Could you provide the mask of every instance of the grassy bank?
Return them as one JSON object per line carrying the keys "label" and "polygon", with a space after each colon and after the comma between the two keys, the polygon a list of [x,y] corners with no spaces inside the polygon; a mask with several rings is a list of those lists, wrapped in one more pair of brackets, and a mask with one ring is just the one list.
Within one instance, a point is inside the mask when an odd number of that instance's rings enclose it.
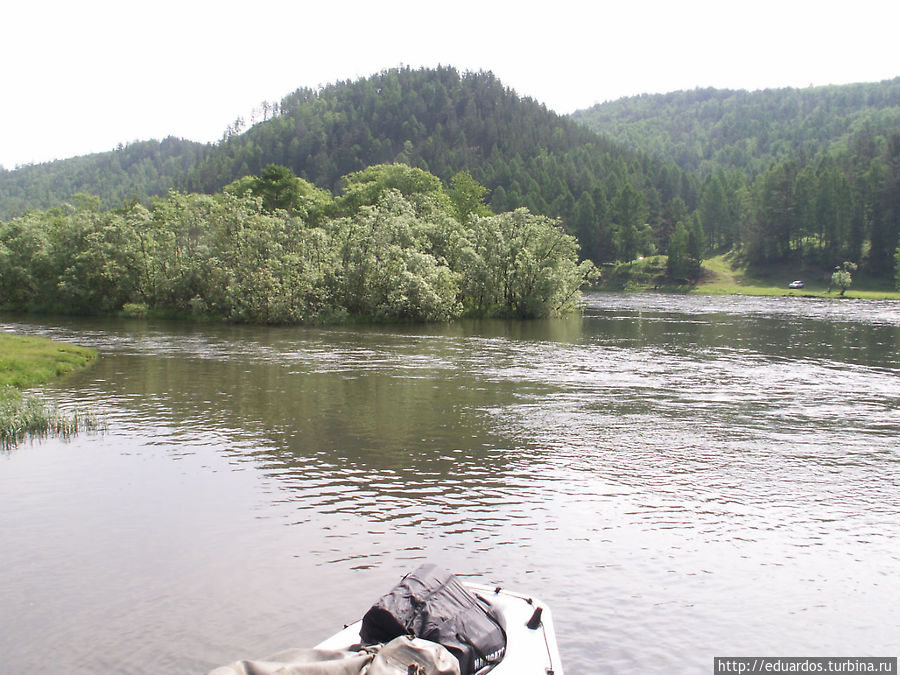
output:
{"label": "grassy bank", "polygon": [[[743,264],[731,254],[724,254],[703,261],[703,276],[690,291],[707,294],[734,294],[768,296],[786,296],[831,298],[840,297],[840,289],[830,289],[831,271],[790,263],[774,264],[752,269]],[[882,282],[874,282],[861,275],[854,274],[853,284],[843,295],[847,298],[878,299],[900,299],[900,291],[891,288]],[[801,289],[789,289],[788,284],[794,280],[804,280],[805,286]]]}
{"label": "grassy bank", "polygon": [[[672,292],[688,292],[702,294],[719,294],[840,298],[840,289],[829,289],[832,271],[792,263],[774,264],[752,269],[730,252],[703,261],[701,278],[694,283],[666,278],[666,256],[654,256],[615,265],[605,265],[602,270],[602,280],[599,287],[603,290],[625,291],[658,290]],[[860,274],[853,274],[853,285],[843,295],[848,298],[900,300],[900,292],[881,281],[875,282]],[[805,286],[801,289],[789,289],[788,284],[795,280],[804,280]]]}
{"label": "grassy bank", "polygon": [[92,415],[84,413],[62,413],[53,405],[46,402],[36,394],[21,390],[37,386],[85,367],[96,358],[96,351],[43,338],[17,336],[0,332],[0,447],[7,447],[16,443],[29,435],[70,435],[82,429],[97,427],[97,422]]}

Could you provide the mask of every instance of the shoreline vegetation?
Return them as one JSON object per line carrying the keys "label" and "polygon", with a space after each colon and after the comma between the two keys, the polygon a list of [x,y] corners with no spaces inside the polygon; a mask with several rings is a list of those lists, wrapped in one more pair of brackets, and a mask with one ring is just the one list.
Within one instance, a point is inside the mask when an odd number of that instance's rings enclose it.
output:
{"label": "shoreline vegetation", "polygon": [[98,199],[83,195],[65,208],[31,212],[0,226],[0,309],[12,311],[140,316],[189,316],[253,324],[282,324],[377,322],[441,322],[463,317],[536,318],[565,315],[578,310],[582,285],[596,277],[593,263],[578,260],[578,242],[558,221],[522,208],[495,214],[484,203],[485,188],[464,171],[454,176],[447,187],[432,173],[403,164],[377,165],[345,176],[338,197],[318,188],[283,167],[271,165],[258,176],[246,176],[213,195],[171,193],[146,207],[136,202],[114,211],[100,211]]}
{"label": "shoreline vegetation", "polygon": [[26,337],[0,332],[0,449],[8,449],[28,437],[57,436],[67,437],[82,430],[99,428],[100,424],[94,415],[82,411],[64,412],[35,392],[26,390],[88,367],[96,358],[96,350],[38,337]]}
{"label": "shoreline vegetation", "polygon": [[[664,255],[639,255],[641,250],[658,251],[647,228],[625,239],[620,262],[594,263],[562,221],[521,208],[495,214],[485,201],[488,190],[466,171],[457,172],[446,185],[433,173],[401,163],[376,165],[342,176],[335,195],[299,177],[287,167],[269,164],[259,176],[245,175],[213,195],[173,192],[146,205],[133,201],[118,209],[102,211],[96,196],[76,195],[71,205],[28,213],[0,225],[0,311],[214,321],[269,325],[445,322],[460,318],[541,318],[563,316],[581,310],[581,288],[749,295],[900,299],[885,279],[855,275],[858,265],[847,260],[830,275],[799,252],[763,263],[750,246],[706,257],[710,242],[697,218],[678,219]],[[787,284],[802,279],[802,288],[790,289]]]}

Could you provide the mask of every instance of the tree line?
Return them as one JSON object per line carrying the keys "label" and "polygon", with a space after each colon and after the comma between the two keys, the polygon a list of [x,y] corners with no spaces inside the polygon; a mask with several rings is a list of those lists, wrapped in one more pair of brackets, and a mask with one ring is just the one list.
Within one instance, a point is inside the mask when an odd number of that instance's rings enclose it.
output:
{"label": "tree line", "polygon": [[[214,193],[245,176],[260,175],[269,163],[284,166],[309,183],[338,194],[343,186],[343,176],[377,164],[402,163],[425,170],[447,183],[464,169],[486,188],[486,199],[493,212],[502,213],[525,207],[532,213],[562,219],[568,231],[579,239],[583,257],[602,263],[650,250],[664,252],[682,211],[695,209],[698,182],[673,164],[660,162],[597,134],[529,98],[517,95],[489,72],[461,73],[450,67],[432,69],[394,69],[352,82],[341,82],[319,89],[300,89],[264,110],[261,121],[244,130],[244,120],[236,120],[219,143],[206,147],[185,146],[182,153],[171,138],[158,147],[135,145],[94,157],[93,167],[86,157],[7,173],[6,179],[30,182],[41,198],[28,204],[22,199],[13,200],[10,215],[71,200],[74,186],[82,182],[85,192],[100,195],[102,208],[112,208],[133,197],[148,205],[147,195],[163,195],[170,186],[187,193]],[[142,153],[165,159],[155,172]],[[126,163],[135,183],[117,180]],[[0,205],[3,179],[0,175]]]}
{"label": "tree line", "polygon": [[751,264],[793,260],[829,269],[851,260],[872,277],[890,281],[899,270],[895,262],[900,230],[900,78],[878,83],[754,92],[705,89],[623,99],[576,113],[574,117],[589,127],[626,144],[677,164],[700,178],[696,206],[708,249],[739,250]]}
{"label": "tree line", "polygon": [[872,277],[890,280],[900,270],[896,267],[895,254],[900,244],[900,132],[886,137],[878,137],[864,147],[826,155],[805,164],[795,160],[774,163],[764,172],[751,177],[737,171],[720,171],[708,177],[702,184],[698,211],[710,247],[741,249],[752,264],[793,259],[826,269],[839,265],[843,261],[854,261]]}
{"label": "tree line", "polygon": [[4,309],[82,312],[159,312],[222,317],[232,321],[281,324],[349,319],[443,321],[462,316],[546,317],[568,313],[578,306],[581,285],[592,275],[592,264],[578,261],[578,243],[556,221],[521,208],[494,215],[483,202],[484,188],[465,173],[456,175],[448,188],[434,175],[402,164],[374,166],[345,176],[338,196],[316,187],[283,167],[269,166],[258,176],[243,177],[213,195],[172,191],[147,206],[135,201],[115,210],[102,210],[97,197],[80,196],[63,207],[28,213],[0,224],[0,295]]}
{"label": "tree line", "polygon": [[859,136],[888,136],[900,126],[900,81],[900,77],[882,82],[818,87],[771,89],[751,92],[709,88],[627,97],[573,113],[572,117],[589,128],[628,146],[675,163],[684,169],[705,177],[721,170],[737,169],[748,174],[764,173],[773,163],[794,160],[802,164],[821,156],[853,146]]}

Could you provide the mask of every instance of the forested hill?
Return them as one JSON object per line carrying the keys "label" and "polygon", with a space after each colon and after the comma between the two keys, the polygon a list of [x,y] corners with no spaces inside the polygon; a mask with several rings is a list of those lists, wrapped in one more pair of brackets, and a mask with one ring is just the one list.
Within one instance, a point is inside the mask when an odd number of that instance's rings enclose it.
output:
{"label": "forested hill", "polygon": [[583,254],[599,261],[616,257],[613,223],[628,230],[650,223],[641,236],[663,248],[676,220],[696,199],[696,182],[679,169],[608,139],[526,97],[520,97],[489,72],[461,73],[450,67],[431,69],[392,69],[357,81],[336,83],[320,89],[299,89],[266,110],[266,119],[245,130],[237,123],[216,145],[206,146],[173,141],[138,143],[116,151],[5,172],[0,177],[0,218],[16,215],[26,208],[54,206],[79,191],[98,195],[104,207],[119,207],[124,199],[162,194],[170,187],[209,194],[246,175],[259,175],[270,163],[289,167],[295,174],[323,188],[339,192],[341,176],[381,163],[404,163],[427,170],[446,182],[463,168],[489,190],[488,204],[499,213],[522,205],[539,214],[563,218],[568,228],[579,236]]}
{"label": "forested hill", "polygon": [[684,169],[707,175],[721,169],[736,168],[753,174],[766,170],[772,163],[792,159],[804,164],[827,154],[858,148],[871,155],[871,150],[863,147],[900,130],[900,81],[900,77],[882,82],[806,88],[767,89],[755,92],[707,89],[631,97],[596,105],[573,114],[572,118],[613,139],[662,159],[675,162]]}
{"label": "forested hill", "polygon": [[28,165],[12,170],[0,170],[0,220],[13,217],[33,208],[49,208],[70,200],[77,192],[98,196],[103,208],[117,208],[126,200],[164,194],[174,184],[182,180],[184,176],[196,163],[208,145],[170,137],[161,141],[153,140],[137,142],[110,151],[40,164]]}
{"label": "forested hill", "polygon": [[[615,163],[623,172],[641,172],[642,156],[607,140],[529,98],[520,97],[488,72],[461,74],[450,66],[433,69],[392,69],[352,82],[340,82],[318,90],[300,88],[273,107],[273,117],[241,133],[231,133],[198,165],[185,186],[192,191],[213,192],[243,175],[258,175],[266,165],[273,163],[289,167],[295,174],[323,188],[338,192],[340,177],[378,163],[404,163],[427,170],[445,180],[464,167],[491,190],[502,184],[515,202],[520,197],[539,210],[558,196],[544,186],[544,174],[555,169],[573,169],[565,164]],[[530,184],[519,165],[526,165],[538,185]],[[581,156],[562,159],[576,150],[582,151]],[[565,183],[570,176],[562,174],[555,176]]]}
{"label": "forested hill", "polygon": [[702,180],[696,205],[708,246],[722,249],[735,248],[754,264],[794,259],[827,269],[846,261],[856,261],[869,274],[887,280],[895,273],[895,254],[900,236],[900,77],[879,83],[757,91],[721,91],[709,89],[633,97],[599,105],[572,117],[590,128],[658,158],[674,162]]}
{"label": "forested hill", "polygon": [[356,81],[335,84],[320,90],[301,89],[286,97],[274,111],[274,117],[223,140],[202,160],[184,186],[190,191],[211,192],[244,175],[257,175],[270,163],[286,166],[301,177],[321,187],[338,192],[340,177],[374,164],[398,162],[424,169],[446,181],[459,170],[468,169],[477,181],[489,188],[489,204],[497,213],[522,205],[539,214],[562,217],[572,231],[578,233],[585,254],[598,260],[611,257],[612,237],[607,223],[660,223],[660,241],[668,235],[661,221],[666,205],[677,197],[692,204],[696,185],[676,166],[659,162],[599,135],[531,99],[518,96],[490,73],[461,73],[450,67],[433,69],[394,69]]}

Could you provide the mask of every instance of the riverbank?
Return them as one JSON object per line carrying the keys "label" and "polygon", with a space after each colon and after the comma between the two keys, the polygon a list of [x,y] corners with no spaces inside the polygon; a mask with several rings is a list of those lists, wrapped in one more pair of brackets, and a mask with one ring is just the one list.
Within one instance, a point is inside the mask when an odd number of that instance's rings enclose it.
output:
{"label": "riverbank", "polygon": [[92,415],[81,412],[63,413],[34,393],[23,391],[87,367],[97,358],[95,350],[38,337],[25,337],[0,332],[0,447],[12,445],[29,435],[69,435],[83,428],[94,428],[97,422]]}
{"label": "riverbank", "polygon": [[[687,281],[674,282],[665,276],[666,256],[654,256],[604,268],[601,290],[632,291],[658,290],[672,292],[718,295],[741,295],[836,298],[841,297],[840,291],[830,288],[830,273],[821,269],[789,263],[780,264],[751,269],[730,254],[722,254],[703,261],[700,279],[692,283]],[[875,283],[860,275],[854,275],[853,285],[843,293],[843,298],[900,300],[900,291],[885,287],[884,283]],[[804,288],[791,290],[787,285],[796,280],[803,280]]]}
{"label": "riverbank", "polygon": [[[695,293],[710,294],[730,294],[768,296],[786,296],[831,298],[842,297],[839,289],[830,288],[831,272],[817,268],[790,263],[776,264],[754,269],[749,268],[737,261],[729,254],[722,254],[703,261],[703,276],[690,290]],[[844,292],[843,297],[862,299],[887,299],[900,300],[900,291],[884,287],[884,283],[874,283],[860,275],[854,275],[853,285]],[[788,284],[795,280],[802,280],[805,286],[800,289],[789,289]]]}

